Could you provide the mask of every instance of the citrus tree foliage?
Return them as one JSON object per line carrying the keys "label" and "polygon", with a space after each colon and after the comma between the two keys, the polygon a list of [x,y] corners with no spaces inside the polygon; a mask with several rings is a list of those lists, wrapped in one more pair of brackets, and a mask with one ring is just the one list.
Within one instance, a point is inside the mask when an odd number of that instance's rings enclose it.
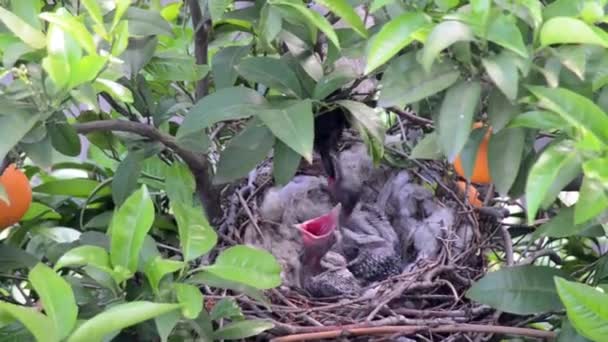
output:
{"label": "citrus tree foliage", "polygon": [[[260,291],[280,284],[278,263],[266,252],[243,246],[229,247],[207,262],[218,238],[212,223],[219,217],[217,187],[243,178],[273,151],[274,179],[281,184],[292,178],[301,160],[312,160],[315,115],[334,110],[348,111],[377,162],[384,154],[384,113],[410,107],[434,127],[411,152],[416,158],[453,160],[460,153],[466,175],[470,175],[481,135],[470,131],[474,122],[482,120],[493,128],[489,146],[489,169],[497,192],[506,197],[526,196],[526,225],[518,232],[527,243],[560,251],[564,263],[504,267],[479,280],[468,293],[469,298],[509,313],[526,315],[566,309],[567,318],[551,321],[566,336],[580,335],[599,342],[607,336],[606,295],[594,288],[604,286],[608,273],[602,216],[608,206],[608,73],[605,0],[359,0],[179,1],[82,0],[78,1],[2,0],[0,11],[0,51],[2,58],[0,100],[0,158],[25,155],[28,174],[36,179],[35,201],[19,226],[6,233],[2,246],[3,272],[16,274],[3,282],[5,299],[1,304],[3,335],[51,341],[99,341],[130,332],[145,340],[186,332],[208,339],[235,339],[255,335],[271,327],[267,321],[245,320],[235,302],[220,300],[209,313],[197,284],[236,290],[263,301]],[[582,179],[577,203],[567,208],[558,198],[560,191],[576,177]],[[355,97],[351,91],[364,80],[379,81],[378,97]],[[362,68],[340,62],[345,57],[364,62]],[[552,139],[546,148],[534,148],[539,137]],[[213,321],[230,320],[220,329]],[[225,122],[244,122],[226,129]]]}

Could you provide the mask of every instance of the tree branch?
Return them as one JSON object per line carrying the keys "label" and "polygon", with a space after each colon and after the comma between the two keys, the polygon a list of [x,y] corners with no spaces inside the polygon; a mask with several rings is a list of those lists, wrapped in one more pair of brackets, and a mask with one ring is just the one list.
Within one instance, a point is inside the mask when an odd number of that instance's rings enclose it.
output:
{"label": "tree branch", "polygon": [[185,149],[178,145],[174,137],[164,134],[152,126],[143,123],[123,120],[102,120],[76,124],[72,125],[79,134],[85,134],[93,132],[110,131],[117,131],[134,133],[161,143],[168,148],[174,151],[187,165],[193,174],[196,182],[196,191],[209,219],[212,220],[219,217],[221,213],[219,201],[215,198],[207,161],[204,155]]}
{"label": "tree branch", "polygon": [[[209,20],[203,20],[202,13],[198,0],[187,0],[191,12],[194,35],[195,56],[197,64],[201,65],[208,64],[208,55],[209,31],[211,27],[211,24]],[[209,88],[209,78],[207,74],[206,76],[197,82],[195,99],[198,100],[208,94]]]}

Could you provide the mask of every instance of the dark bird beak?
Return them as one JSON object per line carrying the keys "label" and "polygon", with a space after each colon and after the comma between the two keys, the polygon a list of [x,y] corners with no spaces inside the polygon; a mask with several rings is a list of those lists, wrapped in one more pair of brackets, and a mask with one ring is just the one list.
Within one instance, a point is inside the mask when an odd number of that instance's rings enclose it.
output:
{"label": "dark bird beak", "polygon": [[328,244],[333,241],[331,238],[334,231],[338,225],[341,209],[341,204],[338,204],[327,214],[312,219],[296,225],[294,226],[300,231],[304,247],[321,247]]}

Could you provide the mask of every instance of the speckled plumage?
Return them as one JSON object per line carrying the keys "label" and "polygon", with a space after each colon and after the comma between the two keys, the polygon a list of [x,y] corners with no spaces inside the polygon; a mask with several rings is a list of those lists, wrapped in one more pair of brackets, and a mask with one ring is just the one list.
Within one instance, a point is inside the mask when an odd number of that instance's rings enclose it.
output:
{"label": "speckled plumage", "polygon": [[302,286],[312,297],[333,297],[348,294],[356,294],[360,289],[360,285],[350,270],[346,268],[346,261],[343,256],[334,252],[328,252],[324,259],[329,261],[325,263],[321,262],[322,267],[326,269],[317,274],[312,275],[309,269],[304,268],[301,276],[302,282]]}

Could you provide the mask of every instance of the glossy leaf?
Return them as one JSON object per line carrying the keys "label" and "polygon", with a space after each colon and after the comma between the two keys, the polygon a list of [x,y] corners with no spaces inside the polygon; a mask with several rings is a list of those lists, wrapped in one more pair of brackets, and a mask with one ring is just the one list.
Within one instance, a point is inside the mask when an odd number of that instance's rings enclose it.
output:
{"label": "glossy leaf", "polygon": [[32,115],[32,114],[22,112],[12,113],[7,113],[8,115],[4,115],[4,110],[0,109],[0,136],[3,136],[0,140],[0,158],[4,158],[9,151],[25,136],[36,123],[38,118],[37,114]]}
{"label": "glossy leaf", "polygon": [[165,190],[171,202],[179,202],[185,205],[191,204],[196,187],[195,181],[191,171],[184,163],[174,162],[170,167],[165,167]]}
{"label": "glossy leaf", "polygon": [[101,33],[105,34],[105,29],[103,17],[101,9],[97,0],[82,0],[82,3],[95,23],[97,28],[101,31]]}
{"label": "glossy leaf", "polygon": [[555,17],[546,21],[543,25],[540,31],[540,41],[541,45],[546,46],[554,44],[588,44],[599,45],[604,47],[608,47],[608,34],[598,27],[592,26],[579,19],[568,17]]}
{"label": "glossy leaf", "polygon": [[234,299],[228,298],[223,298],[214,305],[210,313],[210,319],[215,321],[219,320],[223,318],[233,318],[237,317],[240,318],[244,316],[239,306]]}
{"label": "glossy leaf", "polygon": [[14,34],[25,43],[29,46],[35,49],[43,49],[46,45],[46,38],[44,34],[13,13],[2,7],[0,7],[0,21]]}
{"label": "glossy leaf", "polygon": [[280,266],[272,254],[268,253],[267,251],[242,245],[238,245],[229,248],[220,253],[213,265],[203,267],[203,269],[219,277],[229,280],[249,285],[258,289],[268,289],[273,288],[281,284],[281,279],[280,274],[281,270]]}
{"label": "glossy leaf", "polygon": [[411,151],[410,157],[416,159],[427,159],[438,160],[442,158],[443,156],[438,140],[438,136],[435,132],[431,132],[423,137]]}
{"label": "glossy leaf", "polygon": [[257,289],[251,285],[241,283],[237,281],[232,281],[224,279],[210,272],[205,271],[201,271],[193,274],[188,280],[189,283],[200,284],[204,284],[216,288],[227,289],[241,293],[242,293],[256,300],[269,306],[271,302],[264,295],[262,291]]}
{"label": "glossy leaf", "polygon": [[586,54],[587,50],[585,46],[571,46],[567,45],[565,46],[560,46],[556,51],[557,56],[564,67],[565,67],[574,73],[579,79],[584,80],[585,76],[585,72],[587,60],[587,56]]}
{"label": "glossy leaf", "polygon": [[274,135],[293,150],[297,152],[312,164],[312,159],[314,132],[314,116],[312,110],[312,104],[310,100],[304,100],[285,106],[276,106],[266,110],[260,111],[258,115],[262,122],[271,130]]}
{"label": "glossy leaf", "polygon": [[[101,184],[98,182],[90,179],[78,178],[72,179],[65,179],[50,181],[44,183],[33,188],[33,191],[53,195],[61,195],[82,198],[86,198],[90,196],[94,190],[98,188]],[[104,187],[101,191],[97,192],[97,196],[105,196],[110,194],[110,188]]]}
{"label": "glossy leaf", "polygon": [[175,214],[175,218],[177,222],[180,240],[180,245],[183,255],[184,261],[191,261],[210,251],[216,245],[218,237],[205,216],[202,207],[188,205],[184,203],[173,201],[171,204],[171,208]]}
{"label": "glossy leaf", "polygon": [[467,291],[466,296],[474,301],[491,306],[496,309],[506,312],[523,315],[559,310],[563,308],[553,282],[553,276],[561,276],[565,273],[559,269],[543,266],[526,265],[522,266],[506,267],[494,272],[489,272],[479,280]]}
{"label": "glossy leaf", "polygon": [[135,272],[137,268],[140,249],[142,248],[145,238],[152,225],[154,218],[154,206],[146,186],[145,185],[126,199],[126,200],[114,214],[109,230],[110,232],[110,259],[114,267],[121,266],[133,273]]}
{"label": "glossy leaf", "polygon": [[198,317],[200,313],[203,309],[203,296],[201,292],[198,287],[189,284],[185,284],[177,283],[175,286],[176,296],[178,301],[182,306],[182,312],[183,316],[189,319],[194,319]]}
{"label": "glossy leaf", "polygon": [[142,164],[144,156],[141,151],[130,151],[124,159],[120,163],[116,169],[112,182],[112,197],[116,206],[121,206],[122,204],[138,187],[139,178],[141,173],[143,164]]}
{"label": "glossy leaf", "polygon": [[288,146],[279,140],[276,140],[274,145],[273,164],[273,174],[275,182],[282,185],[287,184],[294,176],[300,164],[302,157]]}
{"label": "glossy leaf", "polygon": [[320,78],[318,82],[315,85],[313,92],[313,98],[319,100],[325,99],[335,91],[339,89],[343,86],[355,79],[357,76],[354,70],[350,69],[344,70],[339,69],[334,72],[324,76]]}
{"label": "glossy leaf", "polygon": [[61,341],[55,326],[50,318],[44,315],[32,308],[29,308],[12,304],[0,300],[0,310],[4,315],[8,315],[17,320],[26,327],[29,332],[39,341],[57,342]]}
{"label": "glossy leaf", "polygon": [[272,322],[263,320],[246,320],[242,321],[232,322],[219,329],[214,332],[214,337],[217,339],[240,339],[255,336],[261,333],[274,327],[274,325]]}
{"label": "glossy leaf", "polygon": [[239,64],[242,59],[250,52],[250,46],[229,46],[219,50],[214,56],[212,60],[212,70],[214,83],[217,89],[232,87],[237,79],[238,75],[235,66]]}
{"label": "glossy leaf", "polygon": [[605,186],[600,181],[588,177],[584,177],[579,192],[579,197],[575,207],[574,223],[579,224],[587,221],[595,217],[608,209],[608,197],[605,191]]}
{"label": "glossy leaf", "polygon": [[458,21],[444,21],[434,27],[427,39],[424,46],[421,58],[421,64],[427,72],[431,70],[433,63],[442,50],[447,48],[457,42],[470,41],[474,40],[473,32],[469,26]]}
{"label": "glossy leaf", "polygon": [[423,13],[412,12],[403,14],[384,24],[378,33],[374,36],[370,42],[370,47],[367,53],[367,63],[364,74],[368,74],[376,69],[385,63],[414,40],[414,34],[421,29],[425,28],[430,22],[430,18]]}
{"label": "glossy leaf", "polygon": [[528,222],[533,222],[538,210],[546,196],[551,192],[553,184],[558,180],[558,177],[569,177],[571,172],[565,173],[563,169],[570,169],[572,165],[580,165],[578,152],[572,148],[572,144],[566,141],[549,147],[543,152],[532,167],[528,176],[526,187],[527,209]]}
{"label": "glossy leaf", "polygon": [[158,44],[158,37],[154,36],[147,36],[139,38],[134,37],[128,38],[128,43],[124,51],[120,57],[124,62],[122,68],[126,76],[132,79],[135,79],[140,70],[146,66],[154,56],[154,52]]}
{"label": "glossy leaf", "polygon": [[220,20],[228,6],[234,1],[232,0],[209,0],[208,5],[210,14],[213,22],[216,22]]}
{"label": "glossy leaf", "polygon": [[481,92],[481,87],[479,81],[461,81],[447,90],[440,108],[437,127],[441,149],[451,162],[464,146],[468,138],[473,121],[473,116],[479,103]]}
{"label": "glossy leaf", "polygon": [[557,114],[553,112],[547,111],[530,111],[518,115],[510,121],[508,127],[521,127],[537,129],[549,131],[556,129],[562,129],[568,127],[568,123],[564,120]]}
{"label": "glossy leaf", "polygon": [[553,218],[539,227],[534,233],[533,237],[541,237],[545,236],[555,238],[563,238],[577,235],[586,229],[592,226],[591,222],[584,224],[576,224],[574,220],[575,211],[575,207],[563,207]]}
{"label": "glossy leaf", "polygon": [[28,273],[28,278],[36,292],[40,298],[45,312],[50,319],[59,338],[62,339],[68,336],[76,325],[78,310],[73,292],[69,284],[49,267],[40,263]]}
{"label": "glossy leaf", "polygon": [[139,323],[156,317],[180,308],[179,304],[154,303],[145,301],[134,301],[132,302],[116,305],[106,310],[81,324],[74,332],[67,341],[70,342],[79,342],[102,341],[107,335]]}
{"label": "glossy leaf", "polygon": [[108,252],[102,247],[90,245],[84,245],[72,249],[65,253],[55,264],[55,271],[65,267],[70,267],[91,266],[110,273],[111,271],[111,266]]}
{"label": "glossy leaf", "polygon": [[310,23],[322,31],[333,44],[333,45],[339,49],[340,45],[338,37],[335,32],[332,26],[327,20],[327,19],[317,12],[309,9],[301,3],[294,2],[287,0],[274,0],[269,3],[287,6],[295,10]]}
{"label": "glossy leaf", "polygon": [[263,84],[269,87],[278,89],[286,92],[290,92],[298,96],[302,96],[302,89],[298,78],[293,70],[281,59],[266,57],[250,57],[243,60],[235,67],[238,73],[247,80]]}
{"label": "glossy leaf", "polygon": [[133,96],[130,90],[124,86],[119,83],[106,79],[101,78],[97,78],[94,83],[94,87],[100,91],[104,91],[109,93],[112,96],[121,101],[128,103],[133,103]]}
{"label": "glossy leaf", "polygon": [[351,26],[353,30],[366,39],[368,37],[368,33],[362,20],[347,0],[315,0],[315,2],[319,3],[325,6]]}
{"label": "glossy leaf", "polygon": [[514,182],[521,164],[525,145],[525,130],[518,128],[510,128],[501,130],[492,136],[489,142],[488,151],[488,160],[491,178],[496,187],[497,191],[503,196],[507,194]]}
{"label": "glossy leaf", "polygon": [[608,313],[605,311],[608,304],[608,295],[584,284],[568,281],[559,277],[555,277],[555,284],[561,300],[565,306],[569,321],[580,334],[594,341],[603,341],[608,334]]}
{"label": "glossy leaf", "polygon": [[229,182],[245,176],[260,162],[265,158],[272,147],[274,143],[275,139],[271,131],[258,120],[251,120],[247,127],[227,144],[226,148],[222,153],[217,168],[216,176],[214,182],[220,184]]}
{"label": "glossy leaf", "polygon": [[[167,313],[156,317],[154,321],[160,338],[162,342],[167,342],[169,337],[173,331],[175,327],[179,322],[181,318],[180,312],[176,311],[171,311]],[[182,4],[180,3],[173,3],[176,4]]]}
{"label": "glossy leaf", "polygon": [[39,261],[36,257],[22,249],[9,244],[4,243],[0,245],[0,270],[6,273],[11,272],[16,269],[23,268],[32,268],[37,265]]}
{"label": "glossy leaf", "polygon": [[264,97],[252,89],[244,87],[231,87],[221,89],[203,98],[194,105],[187,114],[177,133],[178,140],[191,135],[196,135],[200,139],[200,132],[215,123],[225,120],[232,120],[245,118],[256,114],[266,102]]}
{"label": "glossy leaf", "polygon": [[515,103],[510,101],[501,91],[495,88],[490,91],[490,94],[488,100],[488,107],[487,112],[489,123],[492,128],[493,132],[498,132],[504,128],[510,121],[520,113],[520,107]]}
{"label": "glossy leaf", "polygon": [[460,77],[460,72],[453,63],[447,60],[434,64],[430,71],[426,72],[416,60],[415,53],[409,53],[395,59],[390,64],[383,76],[381,83],[382,87],[378,101],[378,106],[387,107],[395,106],[400,107],[417,102],[444,90],[453,85]]}
{"label": "glossy leaf", "polygon": [[158,81],[190,81],[192,82],[197,81],[205,77],[209,71],[209,67],[205,65],[198,65],[192,58],[186,57],[167,57],[163,58],[154,58],[146,65],[146,70],[155,77]]}
{"label": "glossy leaf", "polygon": [[384,135],[385,129],[381,120],[379,112],[363,103],[350,100],[341,100],[336,102],[336,103],[345,108],[360,125],[364,127],[367,132],[377,141],[383,143],[384,141]]}
{"label": "glossy leaf", "polygon": [[45,12],[40,14],[40,18],[58,26],[63,30],[69,33],[89,55],[97,55],[96,46],[92,34],[87,30],[86,26],[75,17],[70,14],[65,8],[59,8],[55,13]]}
{"label": "glossy leaf", "polygon": [[600,108],[587,98],[570,90],[562,88],[549,88],[534,86],[528,87],[533,94],[540,99],[538,105],[543,108],[554,111],[558,114],[565,120],[572,125],[582,127],[589,131],[597,138],[605,144],[608,144],[608,115],[601,110]]}
{"label": "glossy leaf", "polygon": [[504,15],[498,15],[497,17],[492,19],[490,22],[487,35],[487,39],[501,46],[514,52],[524,58],[528,58],[528,52],[523,40],[522,34],[516,24],[514,18]]}
{"label": "glossy leaf", "polygon": [[184,263],[180,261],[168,259],[164,259],[160,256],[156,256],[156,257],[147,263],[144,268],[144,272],[152,289],[157,296],[159,292],[159,284],[163,277],[171,273],[173,273],[183,268],[184,267]]}
{"label": "glossy leaf", "polygon": [[158,35],[173,36],[173,31],[170,24],[166,21],[164,19],[157,11],[147,10],[135,7],[127,7],[124,18],[128,21],[129,29],[129,33],[132,35],[148,36],[146,35]]}
{"label": "glossy leaf", "polygon": [[513,58],[506,54],[501,54],[495,57],[487,58],[482,59],[482,63],[486,71],[494,83],[510,101],[514,101],[517,97],[518,87],[519,83],[518,70]]}

